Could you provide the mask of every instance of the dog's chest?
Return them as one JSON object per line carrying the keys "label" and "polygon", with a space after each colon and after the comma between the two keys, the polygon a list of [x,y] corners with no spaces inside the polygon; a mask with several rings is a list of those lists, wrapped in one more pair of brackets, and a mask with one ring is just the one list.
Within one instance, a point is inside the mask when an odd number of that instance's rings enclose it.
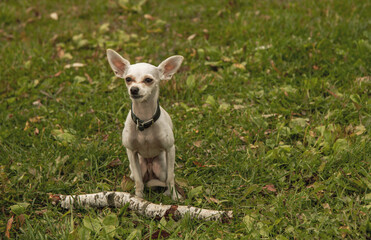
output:
{"label": "dog's chest", "polygon": [[156,126],[152,126],[151,128],[143,131],[134,131],[131,129],[127,131],[123,130],[123,143],[125,147],[135,151],[145,158],[150,158],[158,156],[161,152],[171,147],[174,143],[174,139],[173,134],[169,132],[165,133],[165,132],[156,131]]}

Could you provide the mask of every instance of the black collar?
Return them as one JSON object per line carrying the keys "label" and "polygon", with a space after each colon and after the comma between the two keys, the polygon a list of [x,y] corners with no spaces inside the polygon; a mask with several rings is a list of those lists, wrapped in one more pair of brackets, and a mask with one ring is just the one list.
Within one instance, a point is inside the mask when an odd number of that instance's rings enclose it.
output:
{"label": "black collar", "polygon": [[146,121],[144,121],[140,119],[135,115],[133,110],[133,106],[131,104],[131,115],[132,119],[135,123],[137,127],[138,130],[142,131],[145,129],[150,127],[155,122],[159,119],[161,113],[160,108],[159,102],[157,102],[157,108],[155,113],[152,117],[152,118]]}

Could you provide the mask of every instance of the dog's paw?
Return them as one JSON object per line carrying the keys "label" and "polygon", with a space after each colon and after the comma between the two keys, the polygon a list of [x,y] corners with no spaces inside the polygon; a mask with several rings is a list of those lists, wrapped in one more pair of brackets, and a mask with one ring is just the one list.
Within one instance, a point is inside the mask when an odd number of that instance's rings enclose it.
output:
{"label": "dog's paw", "polygon": [[135,194],[137,197],[142,198],[144,197],[144,195],[142,191],[136,191]]}
{"label": "dog's paw", "polygon": [[180,193],[176,192],[176,193],[172,195],[172,200],[175,201],[183,201],[184,199]]}
{"label": "dog's paw", "polygon": [[165,196],[171,196],[170,189],[167,189],[164,193]]}
{"label": "dog's paw", "polygon": [[165,191],[164,194],[165,195],[170,197],[171,195],[172,200],[175,201],[179,201],[184,200],[183,196],[178,192],[176,191],[172,191],[172,192],[171,194],[171,190],[169,189]]}

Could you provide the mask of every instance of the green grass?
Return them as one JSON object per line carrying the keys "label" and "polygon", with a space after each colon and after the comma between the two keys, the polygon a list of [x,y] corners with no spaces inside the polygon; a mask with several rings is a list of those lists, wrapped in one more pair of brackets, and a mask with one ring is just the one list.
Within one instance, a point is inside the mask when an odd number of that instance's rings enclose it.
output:
{"label": "green grass", "polygon": [[[371,200],[370,138],[371,40],[370,1],[351,1],[203,1],[147,1],[141,6],[120,1],[43,1],[0,1],[0,8],[0,233],[5,234],[7,221],[13,216],[14,221],[8,234],[14,239],[75,239],[89,236],[93,239],[139,239],[160,236],[159,229],[174,239],[330,239],[334,238],[369,239],[371,232],[370,214]],[[79,194],[121,189],[120,183],[124,175],[129,175],[128,160],[121,142],[121,133],[130,103],[123,80],[114,78],[105,56],[106,48],[114,48],[132,62],[141,61],[158,64],[168,56],[180,54],[186,57],[182,67],[172,80],[162,84],[160,102],[174,120],[177,151],[176,177],[189,196],[185,204],[212,209],[233,210],[235,217],[229,224],[197,221],[186,218],[178,222],[143,218],[125,209],[74,209],[72,213],[50,203],[48,193]],[[172,200],[154,191],[146,193],[146,198],[157,203],[172,204]],[[66,64],[83,63],[81,68],[65,68]],[[117,158],[123,163],[119,166],[108,167]],[[50,18],[52,12],[58,13],[58,21]]]}

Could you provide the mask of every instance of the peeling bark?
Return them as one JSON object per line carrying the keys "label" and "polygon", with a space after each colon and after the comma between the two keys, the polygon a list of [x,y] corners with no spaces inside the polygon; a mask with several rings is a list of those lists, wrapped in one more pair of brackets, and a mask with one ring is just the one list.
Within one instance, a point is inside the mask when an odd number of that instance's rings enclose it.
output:
{"label": "peeling bark", "polygon": [[176,220],[183,218],[187,213],[193,219],[197,219],[209,221],[217,221],[228,222],[233,216],[233,211],[221,211],[198,208],[190,206],[155,204],[138,197],[129,193],[123,192],[100,192],[100,193],[80,195],[51,195],[50,197],[55,204],[59,203],[62,208],[70,209],[71,206],[92,207],[122,207],[129,203],[128,208],[142,215],[151,218],[156,218],[160,219],[163,217],[171,217]]}

